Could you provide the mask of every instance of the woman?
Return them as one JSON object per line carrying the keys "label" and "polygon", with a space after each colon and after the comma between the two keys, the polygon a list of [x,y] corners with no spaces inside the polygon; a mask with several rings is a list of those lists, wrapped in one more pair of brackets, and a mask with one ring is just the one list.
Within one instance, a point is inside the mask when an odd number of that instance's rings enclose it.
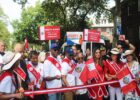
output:
{"label": "woman", "polygon": [[[126,65],[129,69],[131,72],[134,79],[139,80],[139,73],[140,69],[139,64],[136,60],[135,57],[136,59],[135,55],[134,55],[132,50],[126,50],[124,54],[124,55],[126,59],[127,60]],[[129,92],[125,97],[125,100],[132,99],[133,99],[137,96],[139,95],[134,91]]]}
{"label": "woman", "polygon": [[[92,84],[97,83],[104,82],[104,68],[102,67],[104,67],[101,57],[100,49],[96,49],[93,54],[94,54],[93,57],[93,59],[95,67],[97,70],[96,69],[97,76],[91,80],[91,82]],[[93,88],[92,88],[89,90],[90,92],[91,97],[94,99],[98,100],[102,100],[103,98],[103,96],[108,96],[108,93],[105,87],[106,86],[97,86]]]}
{"label": "woman", "polygon": [[[104,66],[105,76],[108,81],[112,80],[116,80],[117,79],[116,76],[121,69],[122,69],[124,65],[125,64],[120,61],[120,57],[119,50],[117,48],[113,48],[110,52],[110,59],[105,61],[104,64]],[[121,89],[119,83],[113,83],[115,84],[110,84],[109,87],[110,100],[115,100],[115,94],[117,99],[118,100],[123,100],[123,95],[121,91]]]}
{"label": "woman", "polygon": [[0,100],[5,100],[9,99],[7,100],[11,99],[9,100],[14,99],[22,99],[23,97],[23,93],[16,93],[16,89],[17,83],[15,79],[16,77],[14,76],[14,72],[13,70],[18,67],[19,63],[19,58],[20,60],[21,55],[22,54],[18,53],[7,52],[3,57],[3,62],[2,71],[0,75]]}

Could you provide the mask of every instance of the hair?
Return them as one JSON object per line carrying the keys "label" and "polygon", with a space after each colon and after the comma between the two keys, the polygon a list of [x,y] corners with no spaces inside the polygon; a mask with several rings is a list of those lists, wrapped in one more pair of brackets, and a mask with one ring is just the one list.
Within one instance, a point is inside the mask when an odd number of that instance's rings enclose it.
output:
{"label": "hair", "polygon": [[[116,55],[118,56],[117,59],[117,63],[121,63],[120,57],[121,59],[121,54]],[[113,55],[110,51],[109,56],[109,60],[111,60],[112,62],[111,55]]]}
{"label": "hair", "polygon": [[[95,52],[98,50],[101,51],[99,50],[101,49],[98,48],[94,49],[93,54],[94,62],[97,63],[97,60],[95,56]],[[99,65],[103,68],[104,67],[102,57],[100,57],[99,60]]]}
{"label": "hair", "polygon": [[36,51],[34,50],[30,52],[29,55],[29,59],[31,59],[33,55],[38,55],[40,54]]}
{"label": "hair", "polygon": [[[130,54],[133,58],[134,61],[138,61],[138,59],[134,53],[132,54]],[[126,58],[126,57],[125,56],[125,58]]]}

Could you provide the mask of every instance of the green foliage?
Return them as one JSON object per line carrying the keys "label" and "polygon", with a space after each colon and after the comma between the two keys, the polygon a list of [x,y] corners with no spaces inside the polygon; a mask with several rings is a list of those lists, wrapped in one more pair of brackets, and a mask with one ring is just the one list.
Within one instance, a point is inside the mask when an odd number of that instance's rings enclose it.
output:
{"label": "green foliage", "polygon": [[2,40],[6,42],[9,41],[9,35],[10,35],[8,30],[7,27],[7,22],[8,18],[4,13],[2,8],[0,6],[0,40]]}
{"label": "green foliage", "polygon": [[108,0],[44,0],[41,5],[39,2],[38,2],[35,7],[23,8],[21,18],[22,19],[13,21],[13,25],[14,29],[15,29],[14,34],[17,40],[18,41],[22,41],[27,37],[29,41],[30,42],[34,43],[38,43],[38,26],[43,25],[60,25],[61,29],[61,43],[65,42],[64,41],[64,38],[67,31],[82,31],[85,29],[83,28],[88,28],[90,27],[89,16],[93,14],[94,14],[98,17],[100,17],[101,14],[105,13],[105,12],[104,8],[106,7]]}
{"label": "green foliage", "polygon": [[21,19],[19,20],[12,21],[14,22],[12,24],[14,28],[14,35],[17,41],[25,41],[23,40],[27,37],[29,42],[33,43],[37,43],[36,42],[38,43],[38,27],[41,25],[44,25],[46,23],[44,13],[41,7],[41,4],[38,2],[37,2],[35,7],[23,8],[22,10]]}

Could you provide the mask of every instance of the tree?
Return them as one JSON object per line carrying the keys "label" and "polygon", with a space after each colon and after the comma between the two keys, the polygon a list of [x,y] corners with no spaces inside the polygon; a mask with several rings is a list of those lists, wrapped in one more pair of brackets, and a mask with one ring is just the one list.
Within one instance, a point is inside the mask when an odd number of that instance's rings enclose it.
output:
{"label": "tree", "polygon": [[19,20],[14,20],[12,23],[12,24],[14,28],[14,35],[17,41],[24,41],[25,38],[28,38],[28,41],[31,43],[39,43],[38,38],[38,28],[41,24],[42,25],[46,23],[44,13],[42,7],[41,9],[41,5],[40,2],[37,2],[35,7],[23,8],[22,10],[21,19]]}
{"label": "tree", "polygon": [[9,41],[9,35],[10,35],[8,30],[6,26],[7,26],[7,22],[8,18],[3,11],[3,10],[0,5],[0,40],[2,40],[6,42]]}

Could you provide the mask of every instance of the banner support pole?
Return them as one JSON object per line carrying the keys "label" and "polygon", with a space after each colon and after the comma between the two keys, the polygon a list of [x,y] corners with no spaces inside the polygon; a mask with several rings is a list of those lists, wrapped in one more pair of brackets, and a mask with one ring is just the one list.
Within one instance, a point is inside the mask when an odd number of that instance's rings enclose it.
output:
{"label": "banner support pole", "polygon": [[93,50],[92,42],[90,43],[91,49],[91,56],[93,56],[93,53],[92,50],[93,52],[92,48]]}

